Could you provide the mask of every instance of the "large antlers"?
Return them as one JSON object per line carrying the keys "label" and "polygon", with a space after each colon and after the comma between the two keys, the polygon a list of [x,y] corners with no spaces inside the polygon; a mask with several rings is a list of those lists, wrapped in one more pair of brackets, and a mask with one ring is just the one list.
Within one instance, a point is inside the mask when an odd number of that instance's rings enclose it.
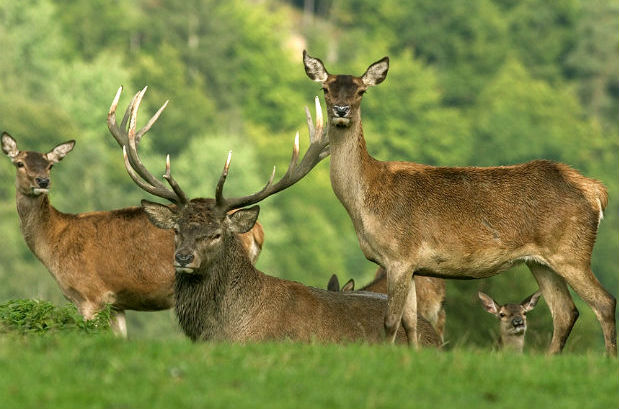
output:
{"label": "large antlers", "polygon": [[[137,144],[158,118],[167,105],[167,100],[143,128],[136,132],[136,126],[138,109],[147,87],[135,94],[126,110],[120,125],[116,121],[116,110],[122,89],[122,85],[118,90],[108,113],[108,128],[118,143],[122,146],[125,164],[127,170],[130,176],[138,186],[149,193],[168,200],[178,205],[184,205],[188,201],[186,196],[178,184],[171,175],[169,154],[166,159],[166,171],[163,176],[173,190],[169,189],[149,172],[143,164],[137,152]],[[127,120],[129,126],[127,131]]]}
{"label": "large antlers", "polygon": [[231,158],[231,151],[229,154],[216,188],[216,208],[223,212],[243,207],[259,202],[269,196],[287,188],[298,181],[311,171],[311,169],[329,154],[329,143],[324,126],[321,106],[318,97],[315,98],[316,116],[316,124],[314,126],[311,114],[307,106],[305,109],[310,141],[310,145],[307,150],[300,163],[298,163],[299,149],[299,132],[296,133],[291,160],[287,171],[279,181],[273,184],[273,180],[275,175],[275,167],[265,187],[260,191],[248,196],[233,198],[223,198],[223,188],[229,169]]}

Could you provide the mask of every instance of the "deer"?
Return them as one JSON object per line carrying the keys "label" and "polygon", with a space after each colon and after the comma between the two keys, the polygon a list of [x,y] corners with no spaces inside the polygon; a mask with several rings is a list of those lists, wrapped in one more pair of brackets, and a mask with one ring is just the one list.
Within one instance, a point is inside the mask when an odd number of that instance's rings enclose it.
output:
{"label": "deer", "polygon": [[[46,268],[57,283],[65,298],[74,304],[84,320],[92,320],[108,303],[112,307],[110,325],[114,333],[123,337],[127,336],[125,310],[152,311],[168,309],[173,306],[174,269],[172,259],[174,252],[174,232],[153,227],[142,207],[131,207],[107,211],[99,211],[74,214],[63,213],[52,206],[49,197],[52,167],[73,150],[76,141],[72,140],[57,145],[48,152],[20,151],[14,138],[5,131],[1,137],[2,150],[16,167],[16,200],[21,232],[28,247]],[[240,238],[252,261],[256,260],[263,243],[263,229],[257,222],[253,229]],[[113,110],[108,119],[115,136],[121,139],[127,137],[117,125]]]}
{"label": "deer", "polygon": [[[416,291],[418,310],[419,314],[432,324],[442,341],[444,338],[444,332],[446,317],[444,307],[446,288],[444,280],[432,277],[418,276],[414,276]],[[387,294],[387,285],[386,272],[384,268],[380,267],[376,271],[374,279],[370,282],[356,291],[374,292],[377,293]],[[355,283],[354,279],[349,279],[340,289],[339,280],[336,274],[333,274],[328,282],[327,289],[331,291],[339,291],[346,292],[355,290]]]}
{"label": "deer", "polygon": [[361,104],[364,92],[386,80],[390,58],[385,57],[371,64],[362,76],[329,74],[321,60],[310,56],[304,49],[303,56],[305,72],[310,79],[321,84],[325,97],[330,148],[330,178],[333,191],[351,218],[363,255],[386,270],[388,303],[384,324],[387,339],[392,341],[401,323],[416,348],[417,310],[416,283],[410,278],[417,275],[454,279],[475,279],[491,277],[519,263],[525,263],[537,281],[553,316],[553,334],[547,353],[560,353],[579,314],[568,290],[568,284],[594,312],[602,328],[607,354],[616,356],[615,298],[602,286],[591,270],[591,256],[599,224],[608,200],[607,190],[601,182],[584,176],[566,164],[545,160],[539,160],[508,166],[480,167],[440,167],[410,162],[377,160],[368,153],[361,122]]}
{"label": "deer", "polygon": [[[171,174],[169,156],[166,161],[165,179],[170,186],[165,192],[150,182],[155,179],[138,158],[136,133],[130,130],[128,144],[122,148],[125,166],[130,177],[144,191],[173,202],[173,206],[142,199],[141,204],[154,226],[165,230],[173,229],[175,236],[174,266],[176,270],[174,290],[176,315],[181,328],[192,341],[260,342],[264,341],[289,340],[300,342],[345,342],[362,341],[372,343],[383,341],[382,323],[387,304],[386,297],[379,295],[360,295],[348,293],[335,293],[267,275],[255,268],[241,244],[238,235],[251,230],[261,209],[256,203],[298,182],[328,154],[328,139],[324,136],[320,107],[316,97],[317,109],[315,126],[307,107],[306,112],[311,145],[299,161],[299,133],[297,132],[288,169],[278,182],[274,182],[275,168],[265,186],[256,193],[236,198],[224,197],[223,190],[231,162],[231,151],[215,188],[215,199],[188,199]],[[420,344],[440,346],[440,340],[429,323],[420,317]],[[134,127],[140,99],[133,105],[130,129]],[[404,331],[398,331],[396,342],[408,343]]]}
{"label": "deer", "polygon": [[484,309],[488,312],[496,316],[499,320],[499,328],[500,332],[499,345],[500,348],[520,353],[522,353],[524,347],[525,335],[527,328],[527,320],[526,313],[532,310],[536,305],[541,295],[541,291],[537,291],[526,298],[520,304],[510,303],[500,305],[491,297],[479,290],[478,296]]}

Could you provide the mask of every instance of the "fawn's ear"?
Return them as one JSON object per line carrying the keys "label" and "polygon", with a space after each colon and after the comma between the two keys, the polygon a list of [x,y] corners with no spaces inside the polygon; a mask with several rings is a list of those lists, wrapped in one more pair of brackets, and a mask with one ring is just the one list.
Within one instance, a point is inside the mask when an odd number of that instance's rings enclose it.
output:
{"label": "fawn's ear", "polygon": [[142,200],[141,205],[147,215],[150,222],[157,227],[163,229],[172,229],[176,223],[178,215],[169,207],[165,205],[159,203],[153,202],[146,200]]}
{"label": "fawn's ear", "polygon": [[389,57],[383,57],[382,59],[370,65],[366,71],[361,78],[363,83],[367,86],[372,86],[380,84],[386,78],[389,67]]}
{"label": "fawn's ear", "polygon": [[327,80],[329,74],[325,68],[323,63],[320,59],[312,57],[304,49],[303,54],[303,60],[306,73],[308,77],[314,81],[319,82],[323,82]]}
{"label": "fawn's ear", "polygon": [[257,205],[246,209],[240,209],[233,213],[226,216],[229,225],[232,232],[239,234],[245,233],[252,229],[255,224],[257,220],[260,208]]}
{"label": "fawn's ear", "polygon": [[539,299],[542,294],[540,290],[539,290],[534,293],[521,302],[521,306],[523,307],[525,312],[531,311],[536,305]]}
{"label": "fawn's ear", "polygon": [[328,282],[327,289],[327,290],[336,292],[340,291],[339,279],[338,278],[336,274],[332,274],[332,275]]}
{"label": "fawn's ear", "polygon": [[3,132],[1,137],[2,151],[11,159],[15,158],[19,153],[16,142],[13,137],[6,132]]}
{"label": "fawn's ear", "polygon": [[71,140],[58,145],[45,155],[48,160],[56,163],[63,159],[75,146],[75,140]]}
{"label": "fawn's ear", "polygon": [[355,284],[354,279],[349,279],[344,285],[341,289],[342,292],[349,292],[354,291],[354,288]]}
{"label": "fawn's ear", "polygon": [[484,293],[480,291],[479,290],[478,295],[482,305],[486,311],[494,315],[498,315],[499,310],[499,306],[498,305],[491,297]]}

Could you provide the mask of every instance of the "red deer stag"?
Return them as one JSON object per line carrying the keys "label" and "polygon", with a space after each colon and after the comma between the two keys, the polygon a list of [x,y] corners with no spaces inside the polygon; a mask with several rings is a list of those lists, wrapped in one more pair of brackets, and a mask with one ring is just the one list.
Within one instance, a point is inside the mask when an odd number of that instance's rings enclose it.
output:
{"label": "red deer stag", "polygon": [[593,309],[601,325],[608,354],[616,355],[615,298],[603,288],[591,270],[590,261],[598,226],[608,199],[606,188],[600,182],[583,176],[565,164],[542,160],[511,166],[489,167],[438,167],[408,162],[385,162],[374,159],[367,151],[362,128],[360,107],[363,93],[370,87],[382,83],[390,65],[387,57],[372,64],[361,77],[329,74],[321,61],[304,53],[305,70],[310,79],[322,84],[327,107],[330,150],[330,176],[333,190],[351,217],[362,250],[366,257],[385,268],[387,273],[388,311],[385,318],[385,332],[392,340],[401,321],[412,342],[416,341],[417,299],[413,274],[447,278],[485,278],[497,274],[518,262],[525,262],[537,280],[553,317],[553,335],[549,348],[550,354],[561,351],[577,317],[578,313],[569,293],[567,283]]}
{"label": "red deer stag", "polygon": [[[57,146],[47,153],[19,150],[16,142],[6,131],[1,138],[3,152],[8,156],[16,168],[16,199],[21,231],[29,248],[48,270],[56,281],[65,297],[76,305],[80,314],[89,321],[108,303],[112,306],[111,326],[115,333],[126,337],[125,310],[155,311],[170,308],[173,304],[174,269],[172,264],[174,235],[172,231],[161,230],[152,225],[141,207],[73,214],[62,213],[52,206],[48,196],[52,166],[60,161],[73,149],[75,142],[69,141]],[[255,259],[262,244],[262,230],[258,222],[254,229],[242,237],[245,246]],[[124,134],[116,125],[112,109],[109,124],[119,138]]]}
{"label": "red deer stag", "polygon": [[[414,276],[416,289],[418,313],[433,325],[439,336],[443,341],[446,316],[444,308],[445,294],[445,281],[437,278],[420,276]],[[356,291],[374,292],[378,293],[387,294],[387,283],[386,272],[384,268],[379,267],[375,274],[375,278],[371,282]],[[354,291],[355,283],[353,279],[349,279],[340,290],[338,277],[334,273],[328,283],[327,289],[331,291]]]}
{"label": "red deer stag", "polygon": [[507,303],[509,304],[500,305],[489,296],[479,290],[478,295],[485,310],[498,318],[500,323],[500,330],[499,347],[521,353],[523,351],[525,335],[527,328],[527,320],[526,313],[532,310],[536,305],[541,295],[539,290],[525,299],[519,304]]}
{"label": "red deer stag", "polygon": [[[176,242],[174,262],[177,273],[175,283],[175,310],[181,327],[192,340],[220,340],[242,342],[289,339],[297,341],[342,342],[357,340],[376,342],[383,338],[382,323],[386,307],[386,299],[378,295],[365,296],[348,293],[334,293],[266,275],[252,265],[237,236],[252,229],[259,212],[259,206],[246,208],[292,185],[302,178],[323,158],[328,155],[328,142],[323,133],[322,117],[318,114],[315,128],[307,110],[310,135],[310,145],[304,157],[299,161],[298,132],[296,137],[292,156],[288,170],[278,182],[273,183],[275,168],[265,188],[246,197],[228,198],[223,197],[223,187],[228,174],[230,159],[229,155],[216,188],[215,199],[200,199],[186,200],[183,192],[170,173],[170,163],[167,161],[165,178],[172,189],[165,191],[151,187],[152,177],[139,161],[135,132],[130,132],[128,146],[124,147],[125,164],[130,177],[144,190],[174,202],[176,206],[168,206],[144,200],[142,204],[152,223],[163,229],[174,229]],[[439,345],[438,337],[427,321],[420,321],[421,344]],[[407,342],[405,331],[401,331],[395,336],[398,342]],[[131,123],[136,124],[132,116]]]}

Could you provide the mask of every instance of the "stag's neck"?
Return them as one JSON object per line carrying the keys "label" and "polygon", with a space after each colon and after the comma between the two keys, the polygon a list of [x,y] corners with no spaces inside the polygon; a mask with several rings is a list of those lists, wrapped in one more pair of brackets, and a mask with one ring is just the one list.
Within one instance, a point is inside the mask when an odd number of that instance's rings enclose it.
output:
{"label": "stag's neck", "polygon": [[378,166],[378,162],[368,154],[364,137],[360,115],[359,113],[357,118],[353,118],[353,124],[348,128],[339,128],[330,123],[328,130],[330,149],[330,176],[333,189],[336,195],[351,215],[359,208],[363,206],[363,199],[371,181],[372,171]]}
{"label": "stag's neck", "polygon": [[47,259],[49,243],[53,240],[53,228],[61,218],[62,215],[51,205],[47,194],[43,194],[36,196],[31,196],[18,192],[17,195],[17,209],[20,222],[20,229],[28,246],[35,255],[47,265]]}
{"label": "stag's neck", "polygon": [[184,331],[192,340],[227,339],[234,338],[246,323],[259,297],[263,285],[262,274],[255,269],[242,246],[237,236],[226,236],[224,246],[225,250],[218,257],[196,274],[176,274],[175,290],[176,304],[176,313],[180,324]]}
{"label": "stag's neck", "polygon": [[502,349],[517,352],[522,352],[524,347],[524,343],[525,339],[524,334],[514,335],[510,335],[502,334],[499,342]]}

